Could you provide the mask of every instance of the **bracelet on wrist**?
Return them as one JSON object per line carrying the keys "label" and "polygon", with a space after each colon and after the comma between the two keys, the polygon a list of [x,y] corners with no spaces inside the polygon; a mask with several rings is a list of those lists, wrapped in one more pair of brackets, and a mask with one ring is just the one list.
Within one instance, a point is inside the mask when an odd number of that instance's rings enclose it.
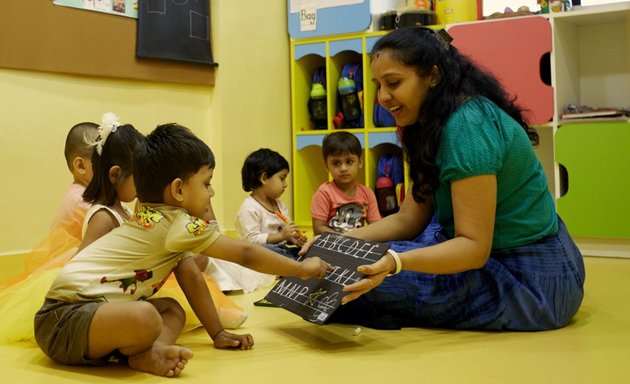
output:
{"label": "bracelet on wrist", "polygon": [[390,249],[387,252],[393,259],[395,263],[395,270],[387,275],[389,277],[397,274],[401,272],[402,267],[402,263],[398,254],[394,251]]}

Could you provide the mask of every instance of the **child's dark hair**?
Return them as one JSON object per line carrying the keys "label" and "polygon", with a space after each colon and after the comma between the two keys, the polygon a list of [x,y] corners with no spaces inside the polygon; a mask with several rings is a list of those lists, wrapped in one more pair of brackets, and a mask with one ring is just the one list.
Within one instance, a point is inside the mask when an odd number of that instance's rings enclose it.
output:
{"label": "child's dark hair", "polygon": [[452,113],[465,99],[483,95],[502,109],[520,125],[528,136],[533,145],[538,144],[538,136],[534,128],[529,127],[523,116],[521,108],[515,104],[516,100],[508,95],[496,78],[480,69],[469,59],[443,38],[442,32],[436,33],[430,29],[422,27],[404,27],[390,32],[377,41],[372,50],[372,59],[387,51],[393,59],[406,66],[413,67],[420,78],[429,76],[434,66],[438,68],[440,77],[438,83],[429,92],[419,111],[420,120],[412,126],[402,128],[401,142],[410,165],[410,175],[413,182],[412,193],[415,201],[424,202],[424,196],[433,194],[438,186],[438,169],[435,163],[443,128]]}
{"label": "child's dark hair", "polygon": [[98,124],[90,122],[83,122],[75,125],[70,129],[66,137],[64,150],[64,154],[68,167],[72,172],[72,159],[78,156],[82,157],[91,158],[94,148],[90,143],[94,141],[98,135]]}
{"label": "child's dark hair", "polygon": [[322,154],[325,162],[329,156],[341,155],[348,153],[362,157],[362,149],[360,141],[354,134],[344,131],[338,131],[325,135],[322,145]]}
{"label": "child's dark hair", "polygon": [[241,172],[242,178],[242,187],[245,192],[250,192],[262,185],[260,178],[264,173],[269,178],[278,172],[290,169],[288,161],[281,155],[279,153],[267,148],[261,148],[248,155],[244,162]]}
{"label": "child's dark hair", "polygon": [[138,200],[147,203],[163,203],[164,189],[174,180],[179,178],[185,181],[197,172],[202,166],[215,167],[215,158],[207,144],[197,137],[186,127],[173,123],[158,125],[147,137],[145,141],[139,146],[134,159],[134,177]]}
{"label": "child's dark hair", "polygon": [[133,164],[134,154],[139,146],[144,140],[144,136],[131,125],[127,124],[116,127],[116,132],[111,132],[107,137],[102,147],[101,155],[95,150],[92,155],[93,177],[83,194],[83,198],[86,202],[93,203],[97,202],[106,205],[110,206],[114,204],[118,196],[114,184],[112,184],[109,178],[110,169],[114,166],[119,166],[121,170],[121,178],[125,178],[131,175],[133,171]]}

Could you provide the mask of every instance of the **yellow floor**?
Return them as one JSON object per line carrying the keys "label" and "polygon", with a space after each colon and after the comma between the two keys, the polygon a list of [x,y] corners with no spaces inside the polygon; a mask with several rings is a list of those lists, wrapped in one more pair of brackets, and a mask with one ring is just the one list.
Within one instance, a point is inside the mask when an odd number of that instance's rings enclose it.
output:
{"label": "yellow floor", "polygon": [[359,336],[353,336],[354,327],[345,325],[313,325],[279,308],[252,307],[252,302],[266,293],[260,292],[232,297],[247,309],[250,316],[240,331],[253,334],[256,344],[252,351],[229,351],[213,349],[207,336],[201,331],[194,331],[181,337],[179,342],[193,349],[195,355],[179,379],[166,379],[133,371],[125,367],[113,366],[98,368],[61,366],[51,362],[35,346],[0,346],[1,379],[3,383],[75,383],[145,382],[228,383],[380,383],[554,383],[630,383],[630,259],[586,258],[587,283],[585,300],[573,323],[564,329],[534,333],[452,331],[431,329],[405,329],[401,331],[379,331],[364,328]]}

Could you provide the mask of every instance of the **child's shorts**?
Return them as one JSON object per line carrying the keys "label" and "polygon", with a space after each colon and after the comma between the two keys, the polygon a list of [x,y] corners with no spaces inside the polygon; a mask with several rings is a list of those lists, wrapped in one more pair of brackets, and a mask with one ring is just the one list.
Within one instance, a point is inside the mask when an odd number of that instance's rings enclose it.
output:
{"label": "child's shorts", "polygon": [[39,346],[48,357],[59,363],[70,365],[101,365],[109,360],[110,356],[97,359],[90,359],[86,357],[88,353],[88,334],[90,325],[95,312],[105,302],[93,302],[71,303],[50,299],[46,299],[43,305],[35,316],[34,324],[35,338]]}

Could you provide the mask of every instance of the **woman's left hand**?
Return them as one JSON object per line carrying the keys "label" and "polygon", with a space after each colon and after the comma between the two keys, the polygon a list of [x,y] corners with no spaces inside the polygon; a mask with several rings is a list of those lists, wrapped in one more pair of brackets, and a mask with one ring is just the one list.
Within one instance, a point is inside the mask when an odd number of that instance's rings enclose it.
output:
{"label": "woman's left hand", "polygon": [[346,304],[371,290],[381,284],[388,274],[395,269],[395,262],[389,254],[385,254],[382,258],[372,264],[359,266],[356,270],[366,276],[364,278],[343,288],[344,291],[349,293],[341,299],[341,305]]}

